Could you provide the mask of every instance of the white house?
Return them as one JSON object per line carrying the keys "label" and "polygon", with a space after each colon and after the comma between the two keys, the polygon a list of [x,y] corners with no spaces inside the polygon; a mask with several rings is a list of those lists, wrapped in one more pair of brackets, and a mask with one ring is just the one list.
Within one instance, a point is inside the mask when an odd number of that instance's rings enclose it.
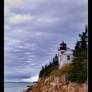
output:
{"label": "white house", "polygon": [[64,40],[60,45],[60,49],[58,51],[58,58],[59,68],[63,67],[62,66],[62,65],[71,63],[74,57],[73,54],[73,50],[72,50],[68,48],[67,47],[67,46],[64,42]]}

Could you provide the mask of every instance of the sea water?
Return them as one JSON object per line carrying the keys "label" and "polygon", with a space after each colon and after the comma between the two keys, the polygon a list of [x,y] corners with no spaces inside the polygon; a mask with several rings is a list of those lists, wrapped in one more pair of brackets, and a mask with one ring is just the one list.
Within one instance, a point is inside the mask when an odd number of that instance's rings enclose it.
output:
{"label": "sea water", "polygon": [[32,85],[32,83],[4,83],[4,92],[23,92],[23,89],[27,89],[28,84],[29,85]]}

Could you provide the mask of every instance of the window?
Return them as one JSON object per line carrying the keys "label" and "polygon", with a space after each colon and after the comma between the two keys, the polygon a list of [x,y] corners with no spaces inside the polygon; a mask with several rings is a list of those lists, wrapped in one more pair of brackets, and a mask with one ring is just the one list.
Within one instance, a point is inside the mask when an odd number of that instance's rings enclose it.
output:
{"label": "window", "polygon": [[70,60],[70,56],[68,54],[67,59],[68,60]]}

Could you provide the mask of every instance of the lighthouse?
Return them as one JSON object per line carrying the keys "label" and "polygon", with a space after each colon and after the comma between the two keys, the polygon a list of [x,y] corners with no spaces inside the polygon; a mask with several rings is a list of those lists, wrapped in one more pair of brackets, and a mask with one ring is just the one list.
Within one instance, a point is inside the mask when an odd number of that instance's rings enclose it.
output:
{"label": "lighthouse", "polygon": [[74,57],[73,54],[73,50],[72,50],[69,48],[67,48],[67,45],[63,40],[61,44],[60,42],[60,46],[58,52],[58,58],[59,68],[63,67],[62,66],[62,65],[71,63]]}

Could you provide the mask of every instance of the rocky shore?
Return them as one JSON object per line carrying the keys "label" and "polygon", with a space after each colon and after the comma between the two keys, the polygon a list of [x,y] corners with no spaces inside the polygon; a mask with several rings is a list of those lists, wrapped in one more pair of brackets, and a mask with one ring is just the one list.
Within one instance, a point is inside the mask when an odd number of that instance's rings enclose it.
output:
{"label": "rocky shore", "polygon": [[88,92],[88,81],[87,79],[84,83],[72,82],[68,81],[67,78],[67,74],[65,73],[63,73],[63,71],[66,66],[62,67],[64,68],[58,69],[56,70],[51,73],[50,76],[46,77],[43,76],[38,82],[33,85],[29,86],[31,85],[27,86],[28,87],[25,91],[24,89],[23,92]]}
{"label": "rocky shore", "polygon": [[53,79],[49,78],[48,78],[44,80],[44,79],[33,85],[29,86],[26,87],[29,87],[25,90],[22,91],[25,92],[88,92],[88,81],[84,82],[86,83],[81,84],[75,83],[71,83],[71,82],[67,84],[65,79],[63,76],[61,80],[61,78],[56,78],[52,80],[54,81],[50,81]]}
{"label": "rocky shore", "polygon": [[22,91],[25,92],[40,92],[40,90],[38,89],[40,89],[37,83],[36,84],[29,86],[27,86],[28,88]]}

